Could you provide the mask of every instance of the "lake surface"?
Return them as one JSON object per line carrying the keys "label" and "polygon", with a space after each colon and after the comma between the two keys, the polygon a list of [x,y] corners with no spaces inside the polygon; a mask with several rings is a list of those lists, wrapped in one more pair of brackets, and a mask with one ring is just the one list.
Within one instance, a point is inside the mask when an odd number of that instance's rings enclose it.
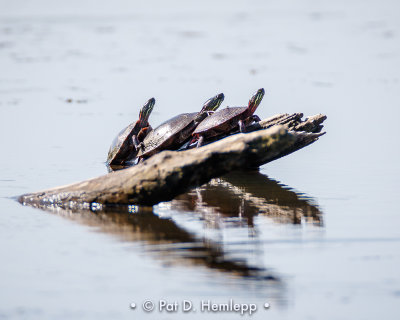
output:
{"label": "lake surface", "polygon": [[[160,319],[241,318],[239,313],[200,311],[203,301],[257,305],[257,312],[244,318],[261,319],[398,319],[400,298],[400,219],[399,200],[400,178],[398,127],[400,112],[400,7],[397,1],[210,1],[194,2],[180,1],[135,3],[131,1],[12,1],[0,0],[0,228],[0,319]],[[199,110],[204,101],[220,92],[225,93],[224,105],[245,105],[252,93],[263,86],[267,93],[257,112],[262,119],[278,113],[304,112],[305,116],[320,113],[328,115],[325,125],[326,135],[313,145],[262,167],[259,172],[235,172],[153,208],[122,207],[102,212],[44,211],[20,205],[14,198],[18,195],[86,179],[107,173],[104,163],[111,140],[124,126],[137,119],[139,109],[147,99],[154,96],[157,101],[149,122],[154,126],[179,113]],[[162,299],[172,302],[192,301],[196,312],[143,312],[141,304],[147,299],[157,304]]]}

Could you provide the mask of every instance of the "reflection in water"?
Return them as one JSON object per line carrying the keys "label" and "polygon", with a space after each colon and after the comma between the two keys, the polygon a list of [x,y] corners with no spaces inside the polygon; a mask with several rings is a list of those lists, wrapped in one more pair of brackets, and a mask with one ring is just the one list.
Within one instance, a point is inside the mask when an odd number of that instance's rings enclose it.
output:
{"label": "reflection in water", "polygon": [[262,174],[257,171],[238,171],[227,175],[222,178],[212,180],[211,182],[199,188],[177,197],[171,202],[170,207],[176,209],[186,211],[194,211],[203,214],[203,217],[210,225],[217,226],[216,220],[220,220],[222,214],[222,221],[227,221],[241,225],[244,223],[250,227],[254,227],[254,217],[258,215],[263,215],[272,218],[274,222],[281,223],[294,224],[311,223],[317,226],[323,226],[322,213],[312,198],[299,193],[297,193]]}
{"label": "reflection in water", "polygon": [[40,208],[86,225],[97,227],[99,231],[116,235],[126,241],[143,242],[147,243],[146,251],[150,253],[155,254],[157,258],[161,258],[166,265],[179,264],[183,264],[202,265],[212,269],[251,279],[271,281],[277,284],[281,281],[266,269],[261,267],[247,266],[244,259],[237,259],[231,260],[226,257],[221,243],[217,243],[203,239],[199,239],[193,234],[178,226],[172,219],[160,217],[154,213],[151,207],[143,207],[122,205],[120,206],[102,206],[100,210],[66,210],[52,207]]}
{"label": "reflection in water", "polygon": [[[53,212],[86,225],[97,227],[99,231],[116,235],[126,241],[140,242],[145,244],[144,248],[147,253],[160,260],[165,265],[199,265],[214,270],[226,273],[237,278],[255,283],[262,292],[268,291],[270,296],[282,301],[286,291],[285,281],[275,272],[264,266],[264,257],[263,245],[258,239],[254,219],[256,215],[271,217],[273,222],[292,224],[312,223],[317,226],[322,226],[322,214],[312,199],[303,196],[282,186],[277,182],[258,172],[234,172],[178,197],[172,201],[153,207],[117,206],[110,207],[91,205],[92,210],[67,210],[46,207],[41,209]],[[226,233],[230,232],[233,237],[210,237],[205,234],[203,230],[213,230],[218,233],[222,230]],[[183,223],[182,219],[190,224],[190,228]],[[247,231],[243,237],[243,230]]]}

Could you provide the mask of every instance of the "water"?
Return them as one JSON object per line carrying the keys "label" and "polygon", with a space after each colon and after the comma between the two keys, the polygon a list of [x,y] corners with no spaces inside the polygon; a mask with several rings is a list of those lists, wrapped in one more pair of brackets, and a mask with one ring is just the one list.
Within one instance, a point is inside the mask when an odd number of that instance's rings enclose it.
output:
{"label": "water", "polygon": [[[230,319],[241,316],[228,313],[144,313],[139,304],[146,299],[176,301],[191,300],[197,308],[201,300],[230,301],[258,304],[253,319],[346,319],[350,316],[359,319],[397,319],[400,293],[400,243],[398,199],[399,181],[399,146],[397,142],[400,94],[399,5],[394,1],[229,1],[188,3],[183,1],[134,3],[124,0],[109,2],[72,1],[60,3],[45,1],[0,1],[0,135],[2,151],[0,159],[0,318],[51,319],[213,318]],[[119,130],[137,118],[139,107],[153,95],[157,101],[149,122],[155,125],[177,113],[197,111],[205,100],[219,92],[225,92],[224,106],[245,104],[253,92],[263,86],[267,93],[257,113],[262,118],[284,112],[327,113],[326,135],[313,145],[261,168],[260,173],[234,173],[153,208],[120,208],[104,213],[48,212],[22,206],[12,198],[20,194],[87,179],[107,172],[104,163],[110,143]],[[135,310],[128,308],[133,301],[139,305]],[[267,310],[262,307],[266,301],[272,306]]]}

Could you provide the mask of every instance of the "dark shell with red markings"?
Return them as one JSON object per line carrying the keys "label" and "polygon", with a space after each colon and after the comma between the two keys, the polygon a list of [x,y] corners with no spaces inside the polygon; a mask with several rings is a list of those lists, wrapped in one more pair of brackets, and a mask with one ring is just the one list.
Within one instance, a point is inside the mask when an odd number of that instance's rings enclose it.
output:
{"label": "dark shell with red markings", "polygon": [[143,150],[139,151],[138,156],[151,156],[159,150],[161,150],[171,146],[174,142],[178,144],[184,140],[190,137],[191,131],[185,136],[180,137],[181,134],[184,133],[186,127],[188,127],[195,119],[198,114],[197,112],[193,113],[187,113],[181,114],[170,119],[166,121],[159,126],[155,129],[149,132],[143,142],[144,148]]}
{"label": "dark shell with red markings", "polygon": [[158,152],[166,149],[173,150],[177,149],[188,140],[198,124],[206,118],[210,112],[215,111],[220,105],[224,99],[224,94],[220,93],[205,102],[200,112],[190,113],[184,113],[169,119],[153,130],[147,135],[143,142],[140,150],[138,153],[138,157],[143,159],[151,156]]}
{"label": "dark shell with red markings", "polygon": [[120,164],[130,159],[135,156],[134,153],[131,157],[132,150],[135,148],[133,144],[132,137],[138,134],[141,128],[139,121],[132,123],[122,130],[114,139],[111,145],[108,153],[107,162],[110,165],[116,164]]}
{"label": "dark shell with red markings", "polygon": [[109,150],[106,162],[109,166],[114,165],[122,165],[126,162],[134,158],[138,151],[137,146],[140,141],[138,140],[144,138],[150,128],[148,120],[151,113],[155,104],[155,98],[150,98],[143,106],[140,110],[139,115],[139,120],[130,124],[119,133],[113,141]]}
{"label": "dark shell with red markings", "polygon": [[197,127],[193,134],[200,134],[207,131],[212,129],[216,129],[226,126],[233,127],[237,126],[237,121],[241,119],[242,117],[245,118],[248,112],[248,107],[228,107],[218,111],[214,113],[201,122]]}

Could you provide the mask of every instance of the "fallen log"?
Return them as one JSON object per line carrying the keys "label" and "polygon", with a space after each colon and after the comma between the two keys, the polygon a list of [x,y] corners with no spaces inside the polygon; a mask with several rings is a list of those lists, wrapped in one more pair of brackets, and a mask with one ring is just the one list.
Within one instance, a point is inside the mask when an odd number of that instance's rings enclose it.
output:
{"label": "fallen log", "polygon": [[90,209],[95,205],[131,204],[142,205],[154,205],[160,202],[169,200],[193,187],[199,186],[217,177],[234,170],[259,166],[296,151],[316,141],[321,135],[322,123],[327,117],[323,115],[317,115],[302,121],[302,114],[298,113],[293,115],[283,114],[266,119],[255,125],[248,128],[251,133],[233,135],[199,148],[182,151],[164,151],[133,167],[107,174],[90,180],[33,193],[21,195],[17,200],[23,204],[38,207],[49,207]]}

